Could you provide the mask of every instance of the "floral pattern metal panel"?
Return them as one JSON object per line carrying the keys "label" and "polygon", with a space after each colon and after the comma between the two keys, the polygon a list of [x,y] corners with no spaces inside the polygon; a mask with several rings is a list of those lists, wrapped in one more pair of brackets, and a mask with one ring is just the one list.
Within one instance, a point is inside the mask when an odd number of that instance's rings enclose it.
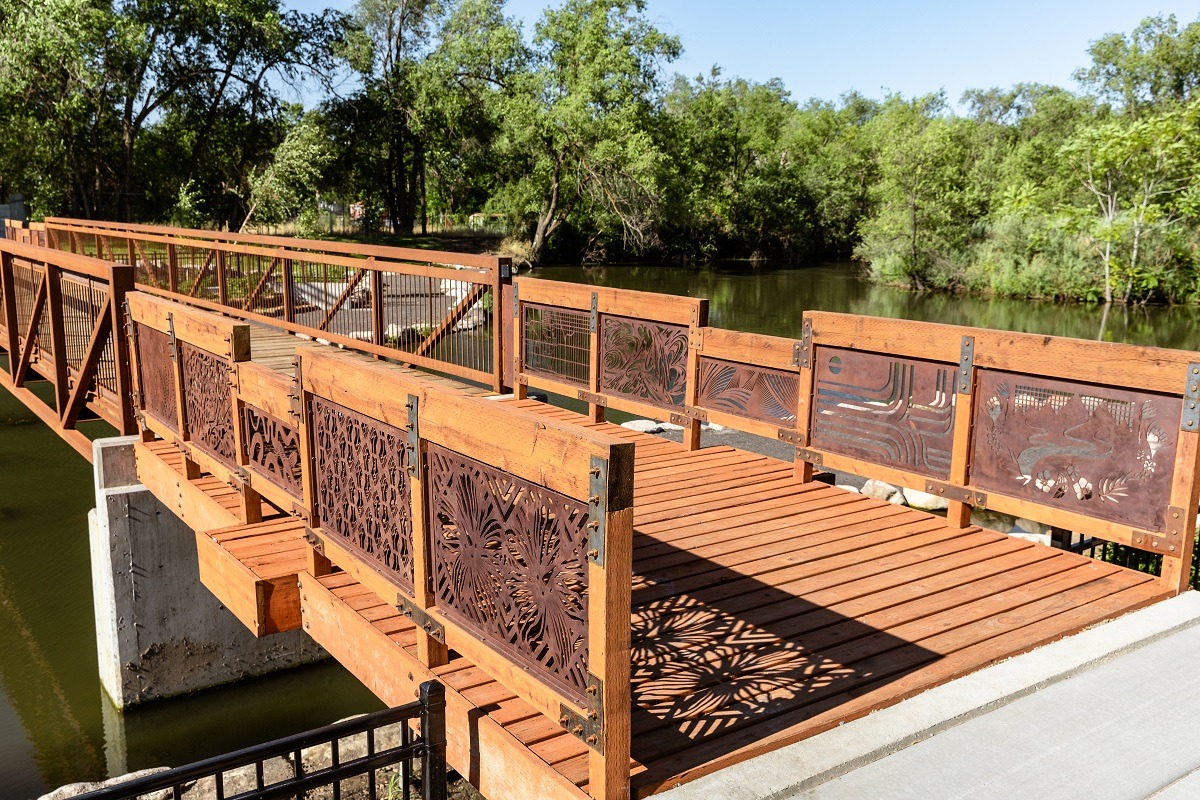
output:
{"label": "floral pattern metal panel", "polygon": [[718,359],[702,357],[698,359],[699,383],[698,406],[713,411],[720,411],[755,420],[791,428],[795,425],[799,390],[798,375],[774,369],[749,365]]}
{"label": "floral pattern metal panel", "polygon": [[582,698],[587,682],[587,505],[442,447],[427,444],[428,519],[434,591],[439,608],[480,635],[490,646],[530,666],[543,681],[575,698]]}
{"label": "floral pattern metal panel", "polygon": [[814,357],[814,393],[810,447],[917,474],[945,479],[949,477],[954,421],[955,365],[945,364],[830,347],[816,347]]}
{"label": "floral pattern metal panel", "polygon": [[1165,529],[1182,400],[1176,397],[980,369],[977,384],[971,483],[980,488],[1097,518],[1156,531]]}
{"label": "floral pattern metal panel", "polygon": [[250,405],[245,405],[243,409],[243,436],[250,468],[298,500],[302,498],[302,472],[298,429]]}
{"label": "floral pattern metal panel", "polygon": [[590,350],[589,312],[531,304],[523,306],[522,349],[522,371],[559,380],[586,388],[589,382]]}
{"label": "floral pattern metal panel", "polygon": [[176,391],[174,369],[174,363],[171,357],[171,343],[168,335],[141,323],[135,323],[138,377],[142,409],[172,430],[178,432]]}
{"label": "floral pattern metal panel", "polygon": [[600,386],[601,393],[624,397],[664,408],[681,407],[685,404],[689,339],[687,327],[631,318],[604,315],[601,319]]}
{"label": "floral pattern metal panel", "polygon": [[316,511],[321,529],[339,537],[369,560],[408,593],[413,590],[413,556],[408,444],[407,432],[314,395],[310,404],[310,426]]}
{"label": "floral pattern metal panel", "polygon": [[231,467],[236,466],[234,420],[228,361],[220,357],[183,341],[180,345],[183,386],[184,410],[189,440]]}

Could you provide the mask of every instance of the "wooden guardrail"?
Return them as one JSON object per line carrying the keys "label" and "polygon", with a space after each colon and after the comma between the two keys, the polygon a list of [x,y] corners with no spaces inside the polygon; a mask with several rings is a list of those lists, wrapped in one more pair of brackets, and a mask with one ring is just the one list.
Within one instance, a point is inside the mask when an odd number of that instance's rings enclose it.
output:
{"label": "wooden guardrail", "polygon": [[122,332],[124,298],[133,287],[132,268],[7,239],[0,241],[0,346],[9,356],[9,372],[4,378],[7,388],[21,396],[35,372],[54,386],[54,402],[52,408],[32,398],[28,404],[90,460],[91,442],[75,429],[86,408],[125,434],[136,430],[131,401],[129,354]]}
{"label": "wooden guardrail", "polygon": [[504,386],[504,314],[495,313],[507,303],[511,274],[511,260],[499,257],[244,234],[238,234],[49,217],[44,225],[48,246],[133,265],[140,288],[201,307],[265,323],[297,333],[488,385],[498,391]]}
{"label": "wooden guardrail", "polygon": [[446,664],[450,649],[461,654],[543,714],[560,722],[590,747],[592,795],[600,798],[627,796],[629,778],[633,443],[437,385],[398,366],[361,355],[297,342],[295,375],[268,370],[252,361],[247,325],[142,292],[129,296],[132,348],[139,382],[138,411],[146,436],[173,440],[184,454],[189,478],[209,471],[242,492],[245,520],[252,523],[263,498],[305,520],[312,549],[309,572],[322,576],[336,565],[418,623],[417,656],[428,667]]}

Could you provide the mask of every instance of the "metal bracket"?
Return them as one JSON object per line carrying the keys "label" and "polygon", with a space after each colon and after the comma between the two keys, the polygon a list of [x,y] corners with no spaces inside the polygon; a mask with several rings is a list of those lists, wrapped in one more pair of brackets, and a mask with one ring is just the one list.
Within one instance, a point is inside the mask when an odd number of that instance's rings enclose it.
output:
{"label": "metal bracket", "polygon": [[1131,542],[1135,547],[1169,556],[1178,556],[1182,551],[1183,542],[1187,516],[1183,509],[1175,506],[1169,506],[1167,511],[1166,530],[1158,533],[1134,530]]}
{"label": "metal bracket", "polygon": [[425,611],[403,595],[397,593],[397,600],[396,605],[402,615],[411,620],[419,627],[423,629],[429,636],[443,644],[446,644],[446,640],[444,627],[429,616]]}
{"label": "metal bracket", "polygon": [[306,526],[311,524],[312,519],[309,510],[305,508],[295,501],[292,501],[290,509],[290,513],[304,522]]}
{"label": "metal bracket", "polygon": [[703,328],[689,328],[689,348],[693,349],[702,350],[704,337]]}
{"label": "metal bracket", "polygon": [[602,395],[579,389],[577,393],[578,399],[599,406],[606,406],[606,398]]}
{"label": "metal bracket", "polygon": [[408,469],[410,474],[417,480],[421,480],[421,470],[419,440],[419,396],[408,394],[406,406],[408,413],[408,456],[409,462]]}
{"label": "metal bracket", "polygon": [[589,483],[589,506],[587,554],[588,561],[601,566],[605,565],[606,523],[606,516],[608,504],[609,482],[609,464],[607,460],[598,456],[592,456],[590,460]]}
{"label": "metal bracket", "polygon": [[781,441],[787,442],[802,447],[807,444],[805,433],[804,431],[798,430],[779,428],[777,431],[777,438]]}
{"label": "metal bracket", "polygon": [[511,264],[500,264],[499,269],[500,277],[503,279],[510,279],[513,275],[513,268]]}
{"label": "metal bracket", "polygon": [[672,412],[669,416],[669,420],[672,424],[679,425],[683,425],[692,419],[705,423],[708,419],[708,415],[706,410],[697,407],[685,406],[680,412]]}
{"label": "metal bracket", "polygon": [[303,409],[302,402],[303,392],[302,373],[301,375],[302,361],[298,358],[293,358],[294,367],[293,390],[288,393],[290,412],[298,427],[303,418]]}
{"label": "metal bracket", "polygon": [[589,326],[589,331],[593,333],[597,331],[598,327],[598,297],[596,292],[591,292]]}
{"label": "metal bracket", "polygon": [[811,320],[805,319],[802,326],[802,340],[793,344],[793,366],[804,369],[811,368],[812,364],[812,325]]}
{"label": "metal bracket", "polygon": [[519,284],[514,282],[512,285],[513,313],[514,320],[519,317],[520,302],[519,299]]}
{"label": "metal bracket", "polygon": [[306,525],[304,536],[306,543],[312,547],[317,553],[323,556],[325,555],[325,550],[323,541],[313,530]]}
{"label": "metal bracket", "polygon": [[1181,430],[1188,431],[1200,431],[1200,363],[1189,364],[1183,400],[1183,407],[1181,421]]}
{"label": "metal bracket", "polygon": [[177,361],[177,342],[174,324],[173,313],[168,312],[167,317],[169,344],[170,350],[169,354],[172,361]]}
{"label": "metal bracket", "polygon": [[967,487],[963,487],[932,480],[926,480],[924,491],[929,494],[980,508],[987,508],[987,494],[980,491],[973,490]]}
{"label": "metal bracket", "polygon": [[587,705],[585,713],[581,715],[565,705],[560,703],[560,724],[569,732],[581,740],[600,755],[604,755],[604,744],[603,740],[604,724],[603,704],[604,688],[602,681],[589,673],[587,684]]}
{"label": "metal bracket", "polygon": [[823,462],[823,457],[820,452],[801,447],[796,447],[796,459],[807,462],[817,466],[821,466]]}
{"label": "metal bracket", "polygon": [[957,374],[957,394],[969,395],[972,389],[974,346],[974,337],[964,335],[961,342],[959,367]]}

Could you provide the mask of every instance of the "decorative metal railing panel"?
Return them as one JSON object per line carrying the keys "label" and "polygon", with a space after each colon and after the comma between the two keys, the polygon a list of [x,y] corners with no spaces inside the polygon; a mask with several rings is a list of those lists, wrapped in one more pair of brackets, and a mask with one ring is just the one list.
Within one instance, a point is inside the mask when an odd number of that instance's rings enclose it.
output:
{"label": "decorative metal railing panel", "polygon": [[586,558],[588,505],[529,482],[430,442],[427,446],[428,521],[433,587],[438,607],[510,657],[532,668],[542,680],[575,698],[583,698],[587,683],[588,646],[587,641],[588,564]]}
{"label": "decorative metal railing panel", "polygon": [[243,439],[250,468],[298,500],[303,497],[302,478],[302,468],[298,429],[247,403],[243,408]]}
{"label": "decorative metal railing panel", "polygon": [[795,426],[799,391],[798,374],[701,356],[698,360],[698,406],[709,410],[720,411],[755,420],[790,427]]}
{"label": "decorative metal railing panel", "polygon": [[602,393],[611,394],[666,408],[681,407],[686,399],[687,370],[689,341],[687,327],[625,317],[604,315],[601,319],[600,372],[600,389]]}
{"label": "decorative metal railing panel", "polygon": [[310,424],[316,511],[321,529],[337,535],[380,567],[407,592],[413,590],[413,556],[408,444],[407,432],[370,418],[318,396],[313,396],[310,405]]}
{"label": "decorative metal railing panel", "polygon": [[584,311],[529,304],[523,307],[522,348],[522,366],[524,371],[544,376],[586,388],[589,384],[590,354],[590,314]]}
{"label": "decorative metal railing panel", "polygon": [[877,464],[932,477],[949,477],[954,421],[954,365],[827,347],[816,347],[814,358],[814,394],[810,446]]}
{"label": "decorative metal railing panel", "polygon": [[178,411],[173,360],[171,352],[171,342],[168,335],[144,324],[135,322],[136,357],[142,409],[173,431],[178,432]]}
{"label": "decorative metal railing panel", "polygon": [[224,359],[186,342],[180,342],[180,355],[182,367],[184,411],[189,439],[203,449],[230,466],[237,465],[232,399],[230,388],[229,363]]}
{"label": "decorative metal railing panel", "polygon": [[1180,398],[983,369],[978,371],[971,483],[985,489],[1098,518],[1156,531],[1165,530],[1182,402]]}

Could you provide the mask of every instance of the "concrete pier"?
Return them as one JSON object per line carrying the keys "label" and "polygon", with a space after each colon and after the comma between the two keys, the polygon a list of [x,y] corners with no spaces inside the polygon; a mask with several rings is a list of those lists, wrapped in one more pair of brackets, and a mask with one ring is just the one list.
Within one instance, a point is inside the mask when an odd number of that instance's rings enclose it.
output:
{"label": "concrete pier", "polygon": [[118,708],[190,692],[307,663],[324,657],[326,653],[301,630],[257,639],[202,585],[198,574],[195,534],[137,481],[133,450],[137,436],[97,440],[94,444],[96,507],[89,516],[91,557],[100,677],[103,687]]}

